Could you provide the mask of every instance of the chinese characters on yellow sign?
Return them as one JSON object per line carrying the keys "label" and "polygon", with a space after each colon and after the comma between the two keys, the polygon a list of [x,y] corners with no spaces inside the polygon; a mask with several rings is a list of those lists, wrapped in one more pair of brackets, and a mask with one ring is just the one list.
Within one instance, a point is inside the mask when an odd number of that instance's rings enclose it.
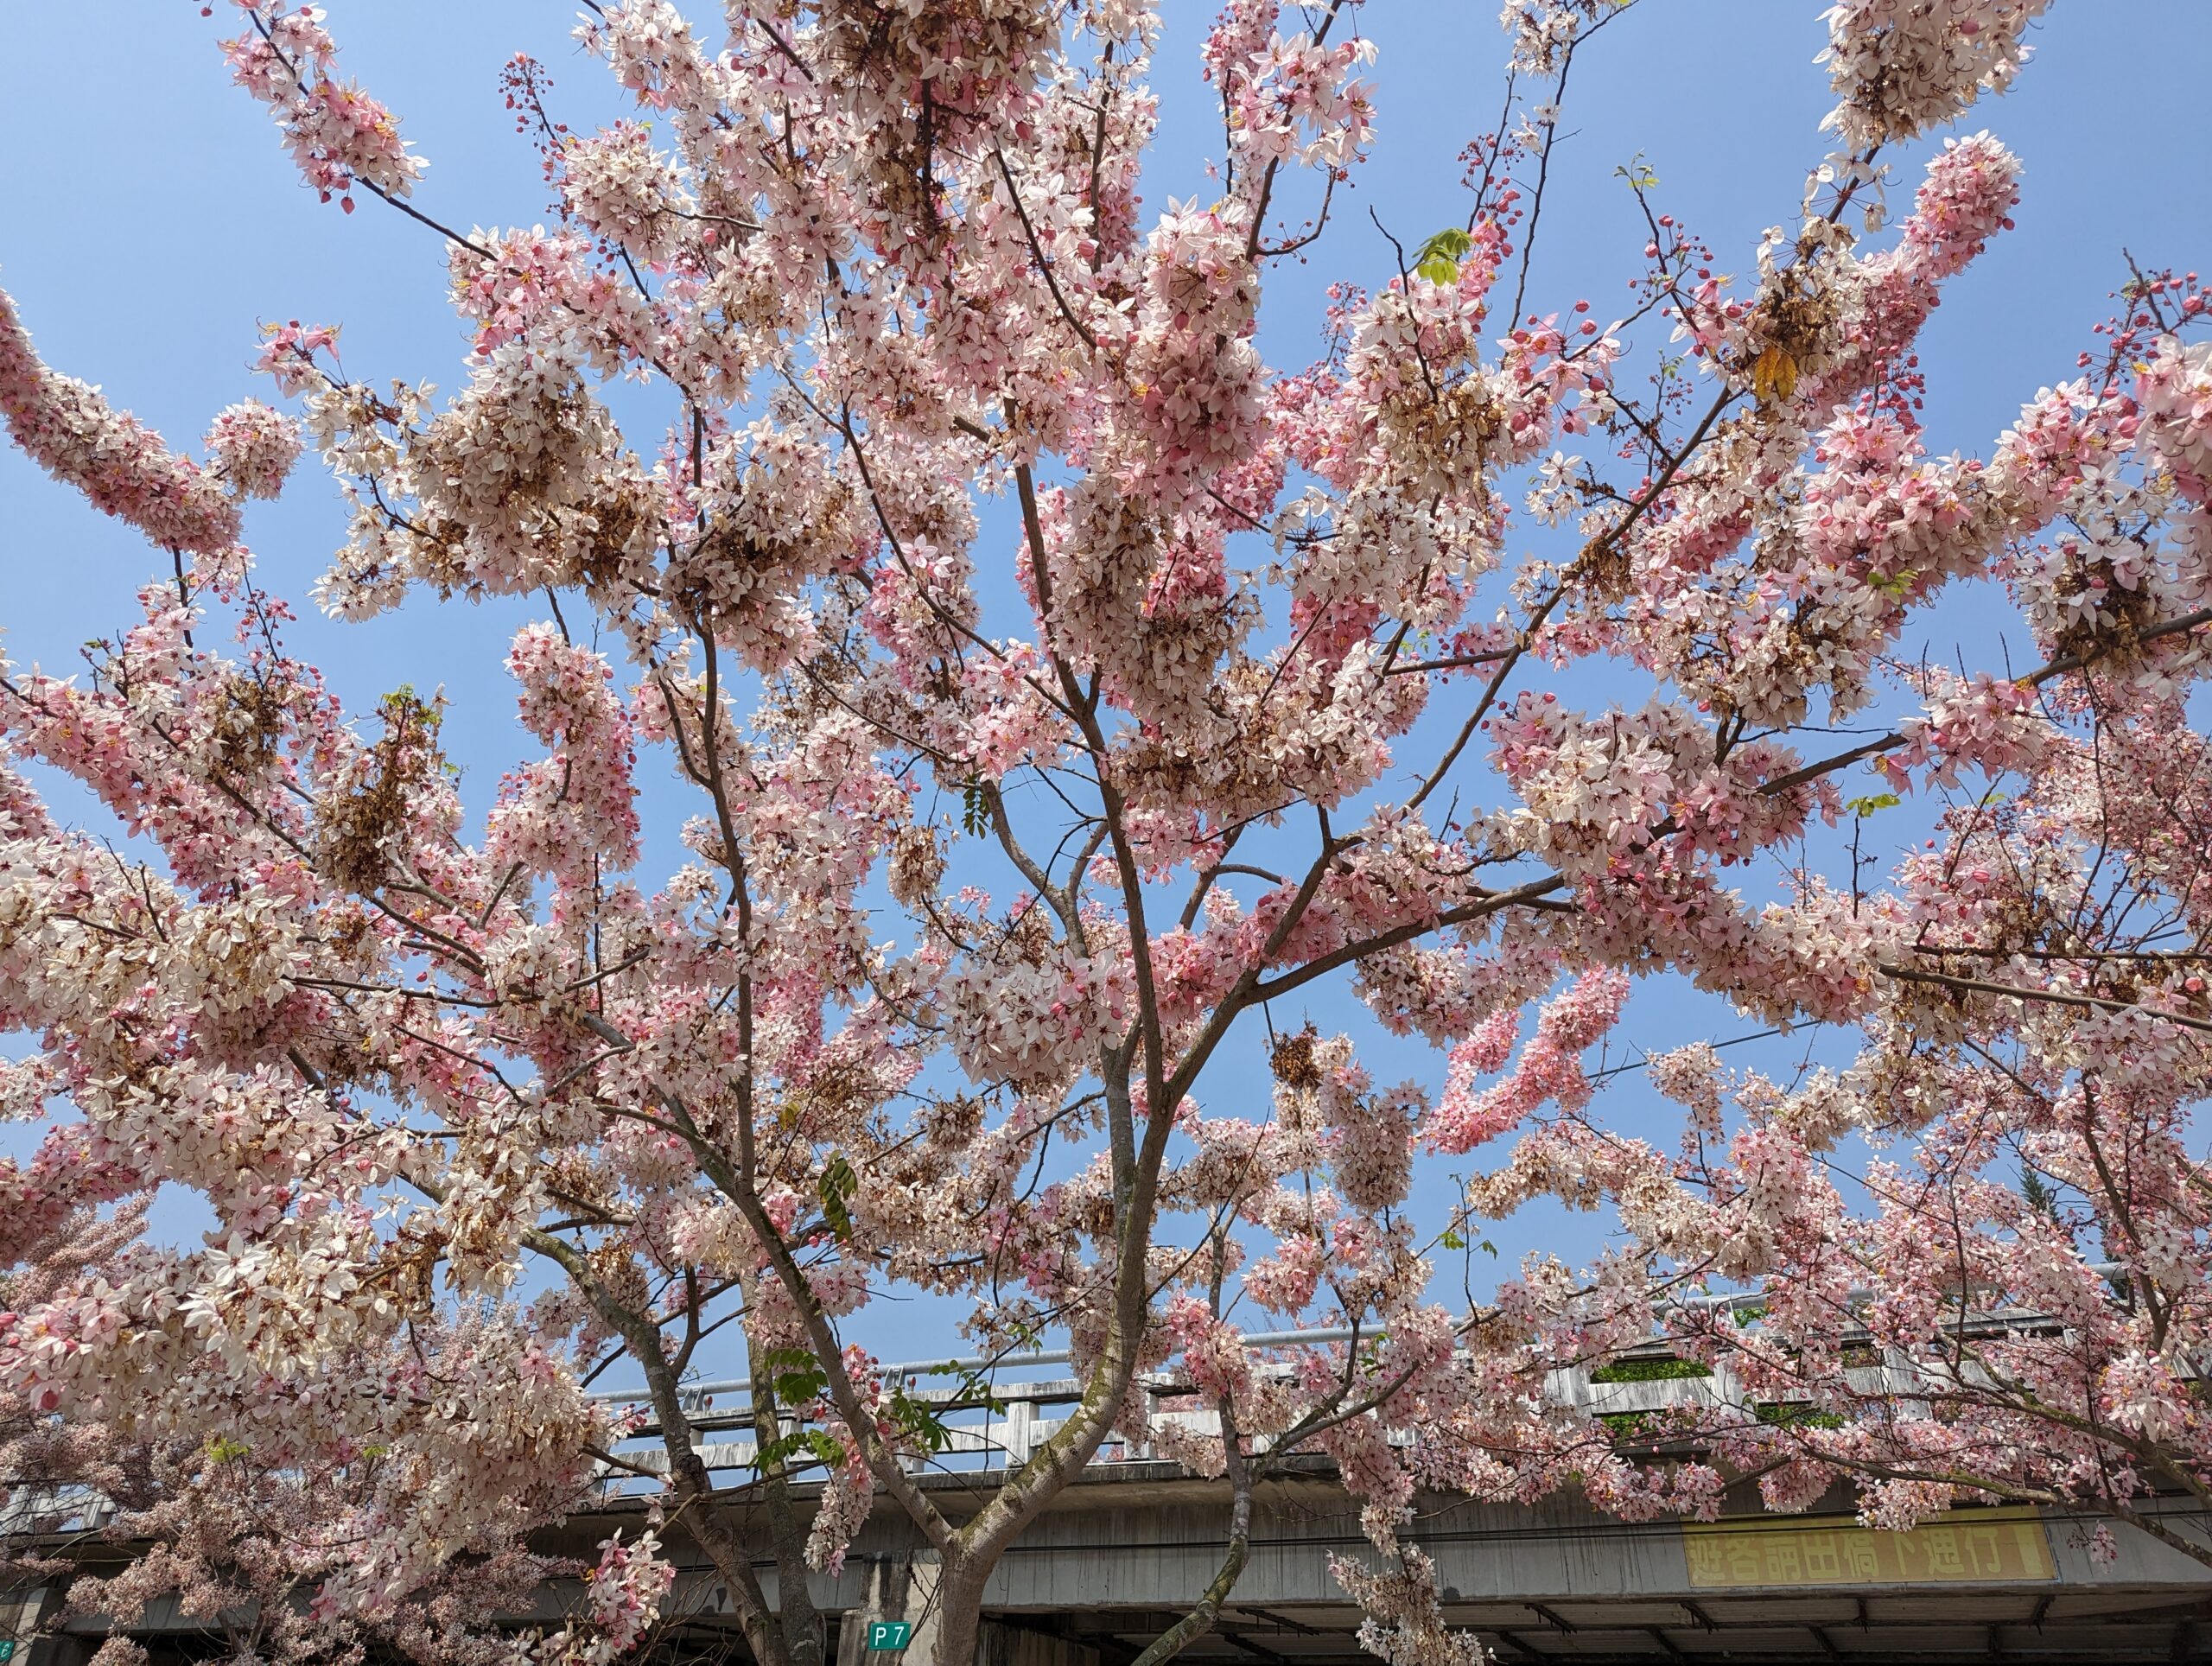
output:
{"label": "chinese characters on yellow sign", "polygon": [[1774,1586],[1855,1587],[1871,1585],[2050,1580],[2056,1572],[2044,1529],[2032,1510],[1986,1510],[1955,1513],[1904,1533],[1869,1530],[1848,1517],[1813,1518],[1785,1524],[1771,1519],[1686,1524],[1683,1529],[1689,1585],[1699,1588]]}

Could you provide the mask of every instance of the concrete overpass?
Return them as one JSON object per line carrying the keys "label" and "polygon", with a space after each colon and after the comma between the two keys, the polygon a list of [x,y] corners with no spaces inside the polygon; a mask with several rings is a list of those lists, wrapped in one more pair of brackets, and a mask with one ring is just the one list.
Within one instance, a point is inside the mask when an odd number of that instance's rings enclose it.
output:
{"label": "concrete overpass", "polygon": [[[2212,1660],[2212,1572],[2145,1535],[2121,1527],[2118,1560],[2101,1567],[2088,1550],[2094,1522],[2015,1510],[1964,1510],[1904,1536],[1859,1529],[1847,1507],[1793,1519],[1751,1512],[1713,1524],[1620,1523],[1565,1500],[1534,1507],[1428,1499],[1410,1538],[1433,1557],[1448,1618],[1508,1661],[1637,1662]],[[994,1622],[986,1666],[1123,1666],[1180,1615],[1217,1569],[1227,1525],[1226,1486],[1192,1479],[1172,1465],[1138,1460],[1095,1470],[1059,1500],[1001,1565],[985,1599]],[[1257,1495],[1253,1551],[1223,1625],[1185,1657],[1222,1666],[1346,1666],[1372,1661],[1357,1642],[1359,1616],[1334,1585],[1330,1555],[1371,1557],[1350,1499],[1319,1466]],[[842,1578],[818,1582],[817,1602],[841,1614],[840,1666],[861,1666],[863,1623],[873,1617],[917,1619],[916,1650],[928,1648],[931,1570],[903,1521],[880,1511],[855,1544]],[[693,1576],[676,1593],[685,1628],[711,1631],[728,1606],[709,1577]]]}
{"label": "concrete overpass", "polygon": [[[1509,1662],[1633,1663],[1710,1662],[2123,1662],[2212,1659],[2212,1572],[2130,1528],[2117,1527],[2118,1559],[2100,1566],[2088,1547],[2096,1521],[2009,1509],[1965,1510],[1904,1536],[1862,1530],[1843,1510],[1788,1519],[1749,1511],[1711,1525],[1611,1522],[1567,1501],[1533,1507],[1428,1499],[1410,1536],[1435,1559],[1448,1618]],[[1096,1467],[1062,1496],[1001,1564],[987,1594],[982,1666],[1124,1666],[1175,1618],[1217,1566],[1227,1516],[1227,1490],[1161,1462],[1132,1459]],[[1220,1627],[1185,1656],[1204,1666],[1346,1666],[1370,1660],[1356,1640],[1359,1618],[1331,1579],[1330,1554],[1368,1555],[1352,1503],[1318,1464],[1260,1491],[1252,1555]],[[924,1663],[932,1637],[932,1567],[902,1517],[880,1508],[855,1541],[842,1576],[812,1580],[815,1602],[833,1617],[839,1666],[894,1666],[861,1649],[867,1620],[904,1618],[918,1622],[908,1657]],[[677,1581],[654,1653],[665,1661],[745,1657],[725,1592],[679,1535],[670,1551],[691,1563]],[[213,1628],[158,1604],[133,1631],[161,1666],[220,1652]],[[643,1500],[617,1497],[549,1536],[544,1548],[583,1554],[614,1527],[636,1524]],[[30,1649],[25,1666],[81,1666],[107,1626],[79,1620]],[[59,1611],[60,1588],[17,1593],[22,1632]],[[556,1619],[579,1600],[582,1588],[551,1587],[521,1621]],[[937,1473],[925,1483],[953,1510],[980,1477]],[[772,1599],[776,1579],[764,1544],[760,1572]]]}
{"label": "concrete overpass", "polygon": [[[2212,1570],[2135,1529],[2095,1518],[2015,1509],[1968,1509],[1901,1536],[1859,1529],[1840,1495],[1803,1517],[1771,1517],[1748,1491],[1718,1523],[1623,1523],[1565,1499],[1533,1506],[1427,1497],[1408,1536],[1435,1560],[1447,1618],[1507,1662],[1646,1663],[2212,1661]],[[1228,1490],[1160,1459],[1144,1444],[1109,1446],[1005,1558],[987,1591],[982,1666],[1125,1666],[1180,1614],[1217,1570],[1226,1534]],[[1201,1666],[1347,1666],[1371,1660],[1328,1564],[1332,1554],[1371,1558],[1352,1504],[1321,1459],[1291,1459],[1285,1476],[1256,1493],[1252,1554],[1219,1627],[1185,1655]],[[837,1576],[810,1580],[816,1606],[832,1617],[840,1666],[899,1666],[861,1647],[868,1620],[906,1618],[917,1625],[906,1657],[925,1663],[934,1633],[932,1564],[902,1514],[881,1499]],[[958,1390],[911,1390],[937,1401],[954,1431],[945,1464],[918,1477],[951,1516],[1055,1428],[1080,1385],[1064,1381],[995,1385],[988,1404]],[[672,1593],[655,1653],[669,1662],[745,1657],[726,1593],[679,1534],[668,1551],[690,1561]],[[1647,1411],[1685,1399],[1733,1396],[1729,1377],[1609,1383],[1556,1372],[1552,1393],[1595,1416]],[[546,1551],[586,1557],[615,1528],[638,1526],[645,1502],[610,1478],[607,1497],[543,1540]],[[702,1454],[712,1469],[743,1472],[753,1461],[749,1409],[696,1394]],[[213,1629],[169,1605],[132,1628],[162,1666],[220,1652]],[[35,1644],[17,1666],[81,1666],[107,1626],[78,1620]],[[65,1522],[30,1518],[41,1506],[97,1527],[99,1505],[18,1499],[0,1533],[66,1542]],[[54,1586],[14,1593],[17,1636],[55,1627],[63,1592]],[[1169,1376],[1153,1381],[1154,1422],[1211,1423]],[[758,1571],[772,1599],[776,1580],[764,1529],[734,1488],[728,1519],[761,1547]],[[553,1585],[517,1623],[555,1620],[578,1606],[582,1587]],[[2119,1555],[2102,1565],[2089,1552],[2092,1532],[2109,1525]],[[78,1542],[88,1561],[128,1554]]]}

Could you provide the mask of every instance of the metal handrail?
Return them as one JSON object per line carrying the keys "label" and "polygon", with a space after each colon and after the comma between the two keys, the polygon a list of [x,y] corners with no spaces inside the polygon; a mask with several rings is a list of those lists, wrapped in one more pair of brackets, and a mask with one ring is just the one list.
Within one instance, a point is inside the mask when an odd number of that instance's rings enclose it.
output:
{"label": "metal handrail", "polygon": [[[998,1356],[957,1357],[892,1364],[877,1368],[881,1377],[942,1375],[1072,1363],[1072,1351],[1056,1348]],[[1317,1346],[1388,1336],[1387,1324],[1364,1327],[1332,1326],[1246,1334],[1239,1339],[1248,1349]],[[1654,1305],[1657,1313],[1763,1305],[1766,1298],[1760,1290],[1680,1297]],[[733,1379],[683,1385],[679,1396],[693,1404],[718,1394],[751,1390],[750,1379]],[[595,1403],[645,1403],[652,1397],[645,1389],[594,1391],[586,1397]],[[2125,1269],[2121,1262],[2090,1263],[2085,1270],[2107,1279]],[[1854,1302],[1872,1300],[1880,1292],[1870,1287],[1852,1288],[1846,1299]]]}

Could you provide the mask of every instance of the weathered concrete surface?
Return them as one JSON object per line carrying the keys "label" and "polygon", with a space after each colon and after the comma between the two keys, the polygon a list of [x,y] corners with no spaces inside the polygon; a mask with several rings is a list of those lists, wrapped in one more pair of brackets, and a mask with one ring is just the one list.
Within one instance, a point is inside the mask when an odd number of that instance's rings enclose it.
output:
{"label": "weathered concrete surface", "polygon": [[[2089,1548],[2095,1523],[2018,1510],[1964,1511],[1907,1536],[1866,1534],[1840,1512],[1777,1519],[1750,1509],[1720,1526],[1619,1523],[1565,1499],[1533,1506],[1428,1500],[1407,1537],[1434,1558],[1448,1617],[1508,1660],[1631,1661],[2212,1660],[2212,1571],[2136,1530],[2114,1525],[2117,1557],[2100,1564]],[[1217,1568],[1226,1529],[1227,1490],[1164,1464],[1128,1463],[1090,1472],[1046,1510],[991,1580],[979,1666],[1124,1666],[1179,1615]],[[1331,1574],[1332,1555],[1373,1561],[1351,1500],[1317,1469],[1266,1486],[1256,1497],[1253,1553],[1219,1628],[1185,1656],[1202,1665],[1329,1666],[1363,1659],[1357,1620]],[[906,1618],[917,1625],[907,1658],[923,1666],[935,1638],[935,1566],[903,1517],[884,1504],[855,1541],[841,1574],[812,1580],[814,1599],[836,1625],[838,1666],[896,1666],[862,1650],[867,1620]],[[678,1532],[668,1548],[695,1566],[678,1580],[667,1618],[673,1658],[707,1644],[741,1652],[725,1593]],[[582,1553],[638,1514],[635,1502],[614,1501],[553,1535],[546,1548]],[[198,1627],[157,1606],[135,1631],[170,1659],[190,1657]],[[79,1623],[73,1637],[41,1643],[25,1666],[79,1666],[102,1627]],[[550,1620],[573,1609],[581,1589],[556,1583],[546,1587],[529,1619]],[[976,1477],[929,1477],[930,1490],[954,1513]],[[776,1582],[762,1533],[735,1507],[730,1520],[761,1540],[760,1576],[772,1599]]]}
{"label": "weathered concrete surface", "polygon": [[[1749,1512],[1717,1529],[1669,1521],[1626,1524],[1564,1499],[1533,1506],[1430,1500],[1407,1537],[1433,1558],[1448,1616],[1508,1660],[1642,1661],[2212,1660],[2212,1571],[2140,1532],[2112,1523],[2118,1555],[2101,1565],[2090,1551],[2096,1522],[2024,1510],[1966,1511],[1906,1536],[1867,1534],[1839,1510],[1784,1519]],[[1227,1522],[1227,1490],[1163,1465],[1127,1465],[1090,1474],[1053,1503],[1001,1564],[988,1589],[983,1666],[1122,1666],[1179,1614],[1218,1567]],[[1325,1474],[1311,1473],[1265,1487],[1255,1498],[1255,1547],[1221,1628],[1185,1656],[1197,1662],[1327,1663],[1367,1659],[1356,1640],[1358,1620],[1329,1570],[1332,1554],[1373,1561],[1351,1503]],[[839,1666],[892,1666],[861,1652],[866,1619],[906,1618],[918,1623],[908,1658],[926,1661],[935,1569],[906,1523],[885,1507],[855,1538],[842,1575],[812,1582],[817,1605],[841,1617]],[[709,1575],[681,1581],[675,1602],[702,1630],[728,1625],[727,1600]],[[580,1545],[608,1530],[603,1518],[572,1524]],[[944,1477],[931,1485],[950,1508],[962,1478]]]}

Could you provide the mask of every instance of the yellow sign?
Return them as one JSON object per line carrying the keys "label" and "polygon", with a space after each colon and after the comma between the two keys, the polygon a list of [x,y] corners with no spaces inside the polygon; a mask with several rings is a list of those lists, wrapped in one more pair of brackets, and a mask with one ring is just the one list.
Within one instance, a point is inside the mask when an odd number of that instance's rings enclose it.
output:
{"label": "yellow sign", "polygon": [[1697,1588],[1762,1587],[1859,1587],[1873,1585],[2040,1581],[2056,1578],[2046,1533],[2034,1510],[1987,1509],[1953,1512],[1904,1533],[1869,1529],[1849,1517],[1819,1517],[1785,1522],[1770,1517],[1684,1524],[1683,1532],[1689,1584]]}

